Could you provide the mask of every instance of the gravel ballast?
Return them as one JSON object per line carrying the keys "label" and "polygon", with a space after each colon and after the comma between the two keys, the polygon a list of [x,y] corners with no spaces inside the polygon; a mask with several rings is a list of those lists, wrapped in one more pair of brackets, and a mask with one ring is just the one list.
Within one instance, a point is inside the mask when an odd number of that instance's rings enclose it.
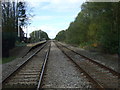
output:
{"label": "gravel ballast", "polygon": [[89,82],[88,83],[88,79],[85,79],[87,78],[83,76],[83,72],[82,74],[79,69],[75,66],[75,64],[70,61],[67,57],[68,56],[66,56],[62,53],[60,49],[58,49],[56,45],[55,45],[52,41],[51,46],[49,57],[47,64],[46,70],[44,76],[42,86],[42,88],[92,88],[93,86],[93,84]]}
{"label": "gravel ballast", "polygon": [[14,75],[6,82],[4,87],[7,88],[11,87],[14,88],[12,87],[17,88],[34,88],[36,87],[38,83],[39,77],[41,71],[42,65],[43,64],[46,52],[48,49],[48,45],[46,46],[37,54],[31,58],[29,62],[26,62],[28,63],[24,66]]}
{"label": "gravel ballast", "polygon": [[102,84],[102,87],[107,88],[118,88],[118,76],[115,75],[111,73],[107,70],[103,68],[102,68],[98,65],[95,64],[91,62],[85,58],[81,57],[80,55],[73,52],[70,52],[72,51],[64,47],[57,43],[56,43],[63,52],[64,50],[64,53],[68,55],[74,62],[76,62],[79,67],[80,67],[87,73],[95,80],[100,83],[101,86]]}
{"label": "gravel ballast", "polygon": [[10,74],[24,62],[29,56],[33,54],[36,50],[40,48],[42,46],[39,47],[34,49],[30,51],[27,55],[22,58],[21,56],[21,58],[17,58],[14,60],[8,63],[2,65],[2,79],[3,81],[6,77],[10,76],[8,75]]}
{"label": "gravel ballast", "polygon": [[119,66],[118,57],[113,58],[113,57],[108,56],[110,55],[101,55],[100,53],[96,52],[91,52],[81,48],[75,47],[72,46],[64,43],[58,42],[63,45],[64,45],[69,48],[75,51],[76,52],[80,53],[80,54],[92,59],[97,62],[102,64],[118,72],[119,72]]}

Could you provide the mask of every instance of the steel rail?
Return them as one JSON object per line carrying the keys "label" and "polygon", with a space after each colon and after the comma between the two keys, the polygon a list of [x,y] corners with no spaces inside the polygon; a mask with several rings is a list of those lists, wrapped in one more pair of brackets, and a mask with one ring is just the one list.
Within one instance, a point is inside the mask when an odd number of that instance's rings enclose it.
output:
{"label": "steel rail", "polygon": [[8,78],[6,78],[3,80],[2,81],[3,86],[5,82],[13,75],[19,70],[21,69],[19,68],[22,68],[26,63],[27,65],[27,61],[28,63],[33,56],[34,56],[44,48],[49,42],[46,42],[46,43],[42,45],[40,49],[39,49],[34,53],[27,58],[22,64],[11,73],[6,77]]}
{"label": "steel rail", "polygon": [[49,48],[46,54],[43,65],[42,66],[41,73],[39,79],[38,86],[37,84],[37,89],[35,90],[39,90],[41,87],[43,77],[46,66],[49,55],[50,51],[51,44],[50,43]]}
{"label": "steel rail", "polygon": [[83,69],[75,62],[72,58],[68,55],[55,43],[58,48],[71,60],[78,68],[78,69],[84,73],[85,74],[88,79],[89,77],[89,80],[95,84],[97,89],[101,90],[105,90],[105,89],[98,81],[93,78]]}
{"label": "steel rail", "polygon": [[59,43],[60,45],[64,47],[77,54],[85,58],[91,62],[92,62],[97,65],[98,65],[103,68],[110,71],[110,72],[119,77],[120,77],[120,73],[110,68],[105,66],[105,65],[99,63],[94,60],[83,55],[79,53],[74,51],[74,50],[71,49],[66,46],[63,45]]}
{"label": "steel rail", "polygon": [[29,48],[31,49],[27,51],[25,55],[22,56],[23,59],[31,50],[32,50],[43,44],[47,42],[48,41],[43,41],[45,42],[42,42],[36,45],[31,48]]}

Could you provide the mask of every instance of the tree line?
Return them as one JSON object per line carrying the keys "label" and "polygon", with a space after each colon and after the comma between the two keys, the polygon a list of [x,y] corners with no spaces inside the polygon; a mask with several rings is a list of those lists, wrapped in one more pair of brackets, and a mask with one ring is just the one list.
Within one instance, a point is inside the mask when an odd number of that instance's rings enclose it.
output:
{"label": "tree line", "polygon": [[30,34],[30,42],[36,42],[44,40],[49,40],[48,34],[45,32],[41,30],[36,30],[31,33]]}
{"label": "tree line", "polygon": [[56,36],[55,39],[59,41],[63,41],[67,43],[74,44],[78,45],[84,48],[86,46],[92,47],[99,48],[104,52],[111,53],[120,53],[118,52],[120,45],[120,38],[119,34],[120,26],[119,27],[120,21],[120,2],[86,2],[81,5],[81,10],[78,14],[74,21],[70,23],[68,29],[60,31]]}
{"label": "tree line", "polygon": [[[28,19],[28,17],[31,15],[27,15],[27,6],[25,2],[20,2],[22,1],[16,2],[13,0],[9,0],[7,1],[3,1],[0,3],[2,8],[2,56],[4,57],[8,57],[9,55],[9,50],[14,47],[15,47],[15,42],[18,41],[22,41],[24,38],[24,34],[25,34],[22,28],[23,27],[24,27],[29,24]],[[19,32],[19,36],[18,35]],[[19,31],[18,30],[19,28]]]}

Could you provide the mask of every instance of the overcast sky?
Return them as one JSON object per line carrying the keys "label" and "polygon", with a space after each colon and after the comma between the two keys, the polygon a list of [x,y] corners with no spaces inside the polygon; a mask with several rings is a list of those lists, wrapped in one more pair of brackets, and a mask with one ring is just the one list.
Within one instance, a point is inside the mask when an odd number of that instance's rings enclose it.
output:
{"label": "overcast sky", "polygon": [[[25,1],[29,4],[28,8],[33,8],[32,11],[33,11],[32,14],[36,15],[31,19],[31,23],[28,28],[27,27],[27,32],[30,33],[35,30],[39,30],[40,29],[48,33],[48,35],[51,39],[54,38],[59,31],[67,29],[70,23],[70,22],[74,21],[75,18],[80,11],[81,10],[80,8],[82,3],[86,1],[87,0],[23,0]],[[26,33],[26,30],[24,30],[25,31]]]}

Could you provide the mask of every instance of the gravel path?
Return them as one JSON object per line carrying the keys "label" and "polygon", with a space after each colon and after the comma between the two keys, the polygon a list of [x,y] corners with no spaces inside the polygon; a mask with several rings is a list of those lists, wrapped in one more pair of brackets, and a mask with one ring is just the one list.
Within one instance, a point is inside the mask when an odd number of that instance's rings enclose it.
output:
{"label": "gravel path", "polygon": [[101,55],[101,54],[96,52],[92,52],[85,50],[81,48],[74,47],[70,45],[64,43],[58,42],[60,43],[75,51],[79,53],[92,59],[110,68],[116,71],[120,72],[119,70],[119,66],[120,62],[118,62],[118,57],[111,57],[108,55]]}
{"label": "gravel path", "polygon": [[83,75],[83,73],[81,73],[79,69],[76,67],[75,66],[63,53],[59,50],[53,42],[51,44],[51,48],[48,61],[46,71],[43,79],[42,88],[90,88],[94,86],[89,82],[88,81]]}

